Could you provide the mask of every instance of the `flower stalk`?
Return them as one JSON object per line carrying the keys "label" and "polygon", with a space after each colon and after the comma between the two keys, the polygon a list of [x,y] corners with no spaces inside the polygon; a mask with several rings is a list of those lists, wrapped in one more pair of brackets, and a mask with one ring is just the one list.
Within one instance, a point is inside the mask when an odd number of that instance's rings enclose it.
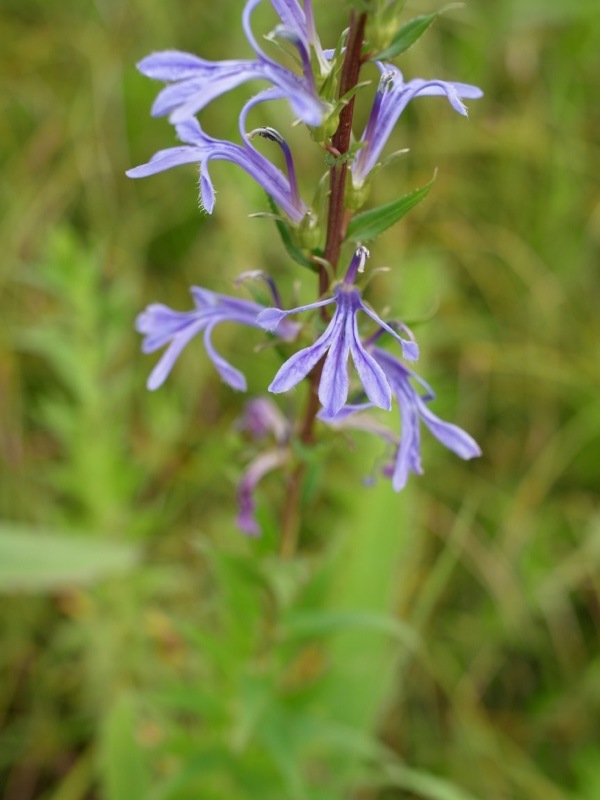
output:
{"label": "flower stalk", "polygon": [[[330,167],[330,192],[327,221],[326,241],[323,258],[331,267],[332,273],[336,274],[347,222],[344,200],[348,166],[344,158]],[[301,519],[300,511],[301,491],[306,471],[306,463],[299,460],[287,478],[286,495],[282,516],[281,556],[290,559],[297,550]],[[343,97],[358,84],[362,62],[361,58],[366,22],[366,13],[358,14],[352,9],[350,16],[347,44],[340,80],[339,97]],[[312,370],[308,379],[309,387],[305,410],[298,433],[300,441],[305,445],[311,445],[314,440],[314,424],[320,405],[318,393],[324,365],[324,356]],[[338,156],[347,153],[350,146],[355,99],[353,95],[348,103],[341,109],[339,124],[331,143],[331,151]],[[319,273],[318,296],[326,295],[330,284],[329,272],[321,265]]]}

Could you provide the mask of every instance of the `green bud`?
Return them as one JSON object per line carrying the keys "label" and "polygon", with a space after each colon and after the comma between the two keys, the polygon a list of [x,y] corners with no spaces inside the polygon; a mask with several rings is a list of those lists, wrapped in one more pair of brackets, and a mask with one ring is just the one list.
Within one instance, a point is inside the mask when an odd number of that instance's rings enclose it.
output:
{"label": "green bud", "polygon": [[324,120],[321,126],[315,127],[311,127],[310,130],[311,138],[316,142],[323,142],[331,138],[335,133],[339,125],[339,111],[335,111]]}
{"label": "green bud", "polygon": [[369,45],[369,50],[377,52],[381,51],[388,47],[397,30],[397,23],[395,19],[387,19],[384,14],[369,18],[365,37]]}
{"label": "green bud", "polygon": [[318,218],[312,211],[308,211],[295,232],[297,242],[300,247],[311,250],[319,245],[321,238],[321,230]]}
{"label": "green bud", "polygon": [[356,188],[351,179],[346,181],[344,203],[346,208],[353,211],[356,211],[363,207],[370,193],[370,181],[368,180],[360,186]]}

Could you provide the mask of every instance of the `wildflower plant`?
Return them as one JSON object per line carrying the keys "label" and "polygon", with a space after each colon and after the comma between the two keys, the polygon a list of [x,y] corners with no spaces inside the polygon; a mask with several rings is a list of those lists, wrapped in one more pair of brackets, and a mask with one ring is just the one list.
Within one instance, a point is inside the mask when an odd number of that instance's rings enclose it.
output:
{"label": "wildflower plant", "polygon": [[[198,163],[200,171],[200,203],[209,215],[215,207],[215,191],[209,172],[209,162],[220,159],[237,165],[265,190],[290,271],[301,269],[317,291],[315,301],[292,309],[282,303],[272,280],[263,274],[274,294],[271,308],[248,299],[217,294],[210,288],[191,287],[195,309],[178,312],[158,303],[149,306],[136,320],[146,354],[166,347],[147,383],[153,391],[163,384],[185,346],[203,332],[206,352],[222,379],[235,390],[247,391],[245,376],[214,349],[210,337],[215,324],[231,322],[265,330],[265,336],[279,340],[284,359],[267,389],[274,395],[290,392],[301,383],[307,384],[307,398],[295,420],[285,417],[270,398],[251,399],[244,416],[247,431],[261,439],[274,439],[248,466],[238,485],[238,525],[245,534],[259,535],[255,493],[260,480],[271,471],[285,470],[288,490],[281,511],[281,551],[288,556],[296,550],[300,515],[298,505],[306,469],[305,454],[327,431],[358,428],[380,438],[392,457],[383,471],[397,492],[405,486],[410,473],[421,474],[420,422],[442,443],[464,460],[480,455],[479,446],[466,431],[437,417],[429,407],[435,394],[410,366],[420,357],[413,334],[401,321],[383,318],[365,299],[361,283],[369,270],[370,244],[426,196],[431,184],[378,207],[367,206],[370,184],[384,166],[389,139],[409,102],[418,97],[443,96],[460,115],[468,115],[464,101],[482,97],[476,85],[433,78],[405,78],[395,62],[422,35],[436,17],[435,13],[402,22],[402,3],[364,0],[350,7],[348,26],[331,50],[320,43],[311,0],[270,0],[281,22],[267,37],[292,51],[298,66],[296,71],[266,55],[252,28],[252,12],[263,0],[246,0],[241,23],[255,58],[214,62],[175,50],[148,55],[137,66],[145,76],[164,82],[152,109],[153,116],[167,116],[181,144],[156,152],[147,163],[127,171],[131,178],[146,177],[182,164]],[[325,161],[328,168],[326,201],[310,205],[299,193],[292,150],[283,134],[269,126],[248,131],[248,114],[258,103],[286,99],[294,121],[305,126],[317,163]],[[203,131],[197,116],[213,99],[252,80],[268,84],[239,109],[239,142],[226,141]],[[354,133],[354,103],[363,102],[365,81],[377,86],[363,132]],[[282,150],[286,170],[281,170],[255,147],[256,137],[268,138]],[[375,408],[395,418],[394,405],[400,412],[400,430],[385,425]]]}

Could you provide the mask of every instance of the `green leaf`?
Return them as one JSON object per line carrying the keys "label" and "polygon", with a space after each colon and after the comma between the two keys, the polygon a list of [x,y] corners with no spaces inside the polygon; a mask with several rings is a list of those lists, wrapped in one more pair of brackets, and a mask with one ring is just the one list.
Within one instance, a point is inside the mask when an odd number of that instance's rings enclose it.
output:
{"label": "green leaf", "polygon": [[435,19],[444,9],[414,18],[402,26],[393,37],[389,46],[382,51],[373,56],[370,60],[392,59],[409,49],[426,31]]}
{"label": "green leaf", "polygon": [[133,800],[133,798],[147,798],[149,785],[148,774],[141,749],[136,740],[136,717],[133,699],[129,694],[123,694],[109,711],[100,737],[100,754],[102,797],[106,800]]}
{"label": "green leaf", "polygon": [[327,636],[344,630],[363,629],[388,635],[402,643],[411,652],[417,651],[420,646],[418,635],[409,625],[401,621],[380,613],[357,610],[320,610],[322,611],[296,612],[288,615],[283,622],[283,635],[285,639],[307,638],[312,639],[318,636]]}
{"label": "green leaf", "polygon": [[351,220],[348,227],[347,238],[356,241],[365,241],[372,240],[399,220],[426,197],[435,179],[435,174],[431,181],[423,187],[419,188],[400,198],[389,203],[356,215]]}
{"label": "green leaf", "polygon": [[387,774],[386,786],[396,786],[410,792],[423,800],[478,800],[475,796],[446,780],[429,773],[402,766],[394,766],[386,770]]}
{"label": "green leaf", "polygon": [[52,591],[68,586],[88,584],[103,578],[125,573],[132,569],[138,560],[138,553],[132,546],[63,532],[40,530],[28,526],[11,523],[0,523],[0,591],[8,592],[17,591]]}

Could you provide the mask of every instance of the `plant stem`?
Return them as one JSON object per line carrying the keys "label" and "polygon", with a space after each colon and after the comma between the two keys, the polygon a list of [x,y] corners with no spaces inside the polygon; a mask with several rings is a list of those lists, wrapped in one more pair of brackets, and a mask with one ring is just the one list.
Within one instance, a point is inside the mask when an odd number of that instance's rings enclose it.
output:
{"label": "plant stem", "polygon": [[[344,205],[344,197],[347,173],[347,164],[344,160],[341,164],[335,164],[330,170],[330,195],[326,242],[323,258],[330,263],[334,273],[336,273],[343,239],[345,210]],[[339,96],[342,97],[357,85],[362,64],[361,55],[367,14],[362,14],[357,18],[353,10],[351,17],[345,57],[341,74]],[[339,126],[332,140],[332,149],[342,155],[348,151],[350,145],[355,97],[351,98],[340,114]],[[329,279],[326,271],[322,268],[320,276],[320,295],[328,289]]]}
{"label": "plant stem", "polygon": [[[330,191],[328,212],[326,242],[323,257],[331,265],[332,271],[336,274],[342,246],[348,221],[344,201],[347,172],[347,165],[345,161],[333,165],[330,171]],[[291,558],[296,551],[301,521],[300,506],[302,485],[307,466],[302,460],[294,468],[287,481],[287,489],[282,518],[281,556]],[[357,85],[362,64],[361,54],[366,22],[366,13],[357,15],[353,9],[351,14],[345,55],[340,80],[339,97],[343,96]],[[314,421],[319,408],[318,390],[323,364],[322,359],[309,375],[309,392],[306,409],[299,434],[301,444],[310,445],[314,439]],[[331,149],[341,155],[348,151],[351,139],[354,102],[354,96],[341,110],[338,128],[332,139]],[[329,289],[329,273],[322,267],[319,274],[318,297],[324,295]]]}

